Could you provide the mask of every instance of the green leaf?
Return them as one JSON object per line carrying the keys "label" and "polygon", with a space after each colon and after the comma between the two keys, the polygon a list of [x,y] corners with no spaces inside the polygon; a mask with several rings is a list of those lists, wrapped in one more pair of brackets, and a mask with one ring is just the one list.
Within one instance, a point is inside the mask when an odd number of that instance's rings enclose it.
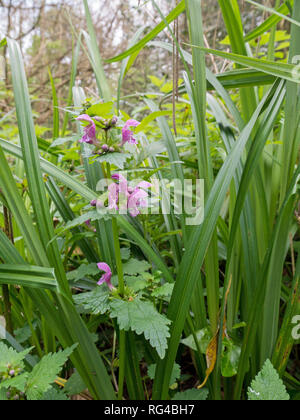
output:
{"label": "green leaf", "polygon": [[86,388],[86,386],[78,372],[76,371],[69,379],[66,384],[64,390],[67,395],[71,396],[79,394],[85,390]]}
{"label": "green leaf", "polygon": [[109,117],[113,116],[114,112],[114,102],[104,102],[106,103],[101,103],[93,105],[88,109],[86,113],[90,116],[92,117],[97,116],[101,117],[105,119],[109,118]]}
{"label": "green leaf", "polygon": [[264,11],[265,12],[266,12],[277,15],[280,19],[283,19],[288,21],[291,23],[300,27],[300,22],[296,21],[293,19],[289,17],[284,14],[280,13],[279,11],[265,6],[257,3],[251,0],[247,0],[245,1]]}
{"label": "green leaf", "polygon": [[7,401],[8,399],[6,394],[7,394],[5,389],[0,389],[0,401]]}
{"label": "green leaf", "polygon": [[[180,366],[176,363],[175,362],[173,369],[170,381],[170,387],[177,382],[178,379],[179,381],[181,374],[181,370]],[[151,364],[153,365],[149,365],[148,370],[148,375],[150,379],[154,380],[155,376],[155,373],[157,365],[155,364]]]}
{"label": "green leaf", "polygon": [[174,288],[174,283],[165,283],[164,285],[156,289],[152,294],[153,297],[164,298],[169,297],[172,295]]}
{"label": "green leaf", "polygon": [[125,274],[130,275],[137,275],[147,271],[151,268],[150,264],[146,261],[142,261],[135,259],[131,259],[123,265],[123,270]]}
{"label": "green leaf", "polygon": [[87,265],[86,264],[82,264],[79,268],[79,269],[72,271],[68,273],[68,280],[72,280],[76,282],[82,279],[87,276],[94,276],[101,273],[100,272],[96,263],[92,263]]}
{"label": "green leaf", "polygon": [[125,282],[128,286],[130,288],[136,293],[147,288],[148,283],[146,279],[142,276],[124,276],[124,280]]}
{"label": "green leaf", "polygon": [[239,361],[241,353],[241,347],[236,345],[232,341],[227,338],[226,337],[223,341],[222,357],[221,366],[222,376],[228,378],[235,376],[237,374],[238,370]]}
{"label": "green leaf", "polygon": [[1,40],[0,43],[0,48],[1,48],[7,45],[7,39],[5,38]]}
{"label": "green leaf", "polygon": [[109,300],[110,292],[106,286],[96,287],[94,291],[86,293],[79,294],[73,297],[77,305],[82,305],[85,310],[94,315],[105,314],[110,308]]}
{"label": "green leaf", "polygon": [[26,389],[26,393],[28,400],[38,400],[42,399],[44,395],[51,387],[59,373],[71,354],[72,354],[77,345],[72,346],[72,347],[54,354],[50,353],[42,358],[42,360],[34,367],[32,371],[29,375]]}
{"label": "green leaf", "polygon": [[194,388],[183,392],[178,392],[172,399],[172,400],[176,401],[182,401],[186,400],[195,401],[206,401],[208,397],[209,392],[207,389],[203,389],[199,390]]}
{"label": "green leaf", "polygon": [[186,1],[182,0],[177,7],[172,10],[170,14],[165,18],[166,22],[162,22],[158,25],[140,41],[132,47],[126,51],[119,55],[106,61],[108,63],[120,61],[142,50],[146,44],[154,38],[161,32],[166,28],[166,23],[170,23],[176,19],[185,9],[185,2]]}
{"label": "green leaf", "polygon": [[138,127],[135,129],[135,133],[139,133],[145,131],[150,123],[154,121],[156,119],[162,116],[172,116],[172,112],[170,111],[158,111],[152,113],[148,116],[143,119]]}
{"label": "green leaf", "polygon": [[74,135],[72,136],[66,137],[60,138],[62,137],[57,138],[51,143],[50,148],[55,148],[58,146],[62,145],[66,143],[74,143],[80,139],[81,137],[78,135]]}
{"label": "green leaf", "polygon": [[[205,328],[196,332],[196,334],[201,351],[204,354],[206,354],[207,348],[213,337],[212,336],[211,329],[208,327]],[[190,336],[182,340],[181,339],[181,343],[187,346],[193,350],[196,351],[198,350],[194,339],[193,335],[190,335]]]}
{"label": "green leaf", "polygon": [[57,290],[57,284],[54,269],[50,268],[38,267],[26,265],[12,265],[2,264],[0,267],[0,284],[8,284],[17,285],[35,288],[41,288],[53,290]]}
{"label": "green leaf", "polygon": [[46,401],[64,401],[68,400],[68,398],[64,392],[60,390],[57,390],[52,387],[42,396],[41,400]]}
{"label": "green leaf", "polygon": [[97,158],[96,160],[101,163],[108,163],[111,165],[113,165],[122,170],[127,160],[128,159],[132,156],[128,153],[123,153],[115,152],[113,153],[108,153]]}
{"label": "green leaf", "polygon": [[141,301],[140,299],[136,299],[130,302],[129,301],[117,300],[116,299],[111,302],[111,317],[116,318],[120,329],[127,331],[131,330],[135,332],[139,335],[144,334],[145,338],[150,342],[151,346],[155,348],[162,359],[164,358],[167,345],[167,339],[169,336],[169,329],[168,325],[172,322],[164,316],[158,313],[154,306],[149,302]]}
{"label": "green leaf", "polygon": [[11,347],[6,346],[3,342],[0,342],[0,373],[5,373],[9,370],[13,369],[14,370],[22,370],[24,367],[23,359],[24,360],[26,355],[29,354],[32,349],[32,348],[27,349],[21,352],[18,352]]}
{"label": "green leaf", "polygon": [[[276,25],[277,25],[277,23],[281,21],[281,17],[273,14],[260,25],[253,30],[244,37],[245,42],[249,42],[254,39],[258,38],[260,36]],[[276,10],[280,13],[284,14],[288,14],[290,11],[288,5],[287,7],[288,1],[287,1]],[[293,0],[291,0],[291,3],[293,3]]]}
{"label": "green leaf", "polygon": [[13,378],[7,380],[0,383],[0,388],[2,388],[7,390],[10,388],[14,388],[21,392],[24,392],[28,378],[29,374],[28,373],[24,373]]}
{"label": "green leaf", "polygon": [[58,229],[59,234],[72,229],[78,226],[84,225],[84,223],[90,220],[90,221],[94,221],[104,218],[103,214],[100,213],[96,211],[92,210],[78,217],[73,219],[72,221],[68,222],[64,228]]}
{"label": "green leaf", "polygon": [[252,382],[251,386],[248,390],[248,396],[249,400],[272,401],[270,400],[283,401],[290,400],[289,396],[284,385],[277,372],[270,361],[271,360],[267,360],[262,370],[258,375],[254,381]]}
{"label": "green leaf", "polygon": [[274,76],[288,80],[295,83],[300,83],[300,77],[298,73],[295,68],[295,65],[291,64],[266,60],[243,56],[238,54],[231,53],[210,49],[204,48],[200,48],[204,51],[209,54],[211,54],[230,60],[239,64],[243,66],[252,68]]}

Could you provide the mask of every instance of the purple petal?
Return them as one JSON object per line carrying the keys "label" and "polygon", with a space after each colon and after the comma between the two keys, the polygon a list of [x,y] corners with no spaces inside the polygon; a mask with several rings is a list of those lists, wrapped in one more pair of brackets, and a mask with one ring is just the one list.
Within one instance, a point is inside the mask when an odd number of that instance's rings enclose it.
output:
{"label": "purple petal", "polygon": [[119,193],[119,189],[117,185],[113,183],[114,184],[110,184],[108,188],[108,197],[109,205],[108,209],[111,210],[118,210],[118,204]]}
{"label": "purple petal", "polygon": [[97,265],[99,269],[99,270],[104,271],[105,274],[103,275],[97,284],[100,285],[106,283],[110,290],[114,289],[113,288],[113,286],[111,282],[112,273],[110,267],[105,263],[98,263]]}
{"label": "purple petal", "polygon": [[126,129],[127,128],[130,127],[136,127],[140,125],[141,124],[137,121],[133,119],[128,120],[125,124]]}
{"label": "purple petal", "polygon": [[137,188],[133,194],[132,193],[128,201],[128,208],[129,212],[132,217],[137,217],[140,213],[139,209],[141,202],[143,203],[143,207],[146,207],[146,203],[145,199],[149,196],[148,195],[145,191],[138,189]]}
{"label": "purple petal", "polygon": [[110,268],[108,264],[104,263],[98,263],[97,265],[99,269],[100,270],[106,272],[104,273],[109,273],[111,275],[112,273]]}
{"label": "purple petal", "polygon": [[88,122],[90,124],[94,124],[94,122],[92,118],[88,115],[87,114],[83,114],[81,115],[75,119],[81,122]]}
{"label": "purple petal", "polygon": [[127,198],[129,195],[128,188],[128,184],[127,180],[123,175],[119,174],[113,174],[112,177],[112,179],[118,181],[119,183],[119,193],[121,193],[125,195]]}
{"label": "purple petal", "polygon": [[137,140],[134,138],[132,130],[130,130],[130,127],[136,127],[141,124],[137,121],[132,119],[129,119],[125,124],[122,130],[122,144],[129,143],[133,144],[137,144]]}
{"label": "purple petal", "polygon": [[152,184],[148,182],[144,181],[140,182],[137,186],[137,188],[148,189],[152,187]]}
{"label": "purple petal", "polygon": [[88,125],[84,127],[84,134],[80,141],[82,143],[84,143],[93,144],[96,139],[96,126],[92,118],[86,114],[84,114],[75,119],[81,122],[85,122],[89,123]]}

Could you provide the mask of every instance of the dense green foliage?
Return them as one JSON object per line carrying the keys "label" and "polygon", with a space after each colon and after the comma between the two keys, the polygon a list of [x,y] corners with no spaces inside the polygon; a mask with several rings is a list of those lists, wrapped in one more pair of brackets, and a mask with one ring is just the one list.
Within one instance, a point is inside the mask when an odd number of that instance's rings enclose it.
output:
{"label": "dense green foliage", "polygon": [[[153,5],[161,17],[161,23],[145,35],[140,30],[128,50],[110,60],[121,65],[118,91],[113,93],[106,78],[87,0],[83,0],[88,30],[79,34],[74,52],[70,90],[73,94],[73,107],[59,108],[55,82],[50,74],[53,99],[52,139],[46,139],[35,127],[22,56],[17,41],[6,39],[16,111],[16,116],[6,115],[0,120],[0,199],[3,208],[0,217],[4,230],[0,232],[0,283],[2,287],[0,310],[6,328],[0,326],[0,399],[66,399],[83,391],[93,399],[144,399],[277,400],[300,399],[300,373],[294,320],[300,313],[299,183],[300,107],[300,0],[276,2],[277,11],[267,9],[270,16],[251,32],[245,35],[238,0],[218,0],[228,35],[217,50],[205,49],[201,12],[202,0],[183,0],[165,17],[154,0]],[[131,97],[122,97],[122,85],[138,54],[150,46],[172,53],[177,49],[181,68],[178,93],[175,84],[151,74],[152,91],[133,95],[134,107],[128,107]],[[159,179],[163,188],[155,194],[155,203],[163,210],[174,180],[204,179],[205,205],[203,223],[190,226],[188,210],[150,213],[142,209],[146,190]],[[108,177],[120,193],[122,180],[112,175],[121,170],[127,171],[126,190],[129,212],[123,215],[118,201],[114,214],[104,212],[104,203],[112,204],[112,192],[100,192],[98,182]],[[74,85],[78,48],[83,48],[93,69],[98,94],[88,98],[83,88]],[[189,44],[179,45],[173,30],[173,20],[186,12],[190,39]],[[207,66],[207,53],[227,59],[228,70],[215,75]],[[162,30],[169,31],[170,43],[153,41]],[[277,30],[277,24],[287,17],[290,31]],[[7,129],[7,119],[13,119],[19,130]],[[188,192],[195,199],[194,189]],[[232,52],[223,50],[225,44]]]}

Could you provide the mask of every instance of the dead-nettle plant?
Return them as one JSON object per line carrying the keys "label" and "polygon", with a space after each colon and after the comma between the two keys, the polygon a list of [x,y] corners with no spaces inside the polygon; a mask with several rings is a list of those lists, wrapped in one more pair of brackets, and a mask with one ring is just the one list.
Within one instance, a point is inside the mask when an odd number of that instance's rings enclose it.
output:
{"label": "dead-nettle plant", "polygon": [[[232,52],[208,48],[202,31],[202,0],[183,0],[165,17],[155,1],[151,2],[162,21],[146,35],[143,28],[135,35],[128,49],[106,63],[120,63],[120,76],[115,97],[106,76],[87,0],[83,0],[88,30],[74,35],[77,45],[73,52],[69,101],[62,126],[55,78],[49,73],[53,97],[53,138],[50,142],[37,136],[21,51],[17,42],[7,39],[0,43],[7,48],[15,102],[19,144],[14,138],[0,139],[0,201],[13,217],[5,232],[0,230],[0,284],[4,285],[6,312],[0,299],[0,312],[11,324],[11,335],[0,325],[0,349],[8,362],[0,370],[0,398],[42,399],[67,397],[88,388],[88,398],[99,399],[166,400],[171,399],[286,400],[299,397],[299,372],[295,347],[299,338],[300,255],[299,236],[299,150],[300,94],[299,81],[300,31],[300,0],[277,3],[275,11],[252,2],[253,7],[264,7],[269,17],[245,35],[239,1],[217,0],[228,35],[224,41]],[[122,98],[123,82],[139,53],[149,45],[172,55],[182,70],[175,93],[165,79],[150,78],[157,92],[136,95],[130,116],[126,113],[129,97]],[[87,99],[84,88],[75,85],[80,49],[86,54],[94,72],[99,95]],[[186,13],[190,41],[182,45],[172,24],[182,13]],[[218,68],[215,56],[227,62],[216,75],[207,67],[206,53]],[[53,376],[75,370],[68,382],[73,391],[59,391],[67,381]],[[277,34],[277,24],[285,18],[290,22],[290,32]],[[50,374],[44,378],[38,375],[38,366],[44,366],[54,363]],[[164,30],[168,32],[168,42],[153,41]],[[31,387],[37,376],[38,388]]]}
{"label": "dead-nettle plant", "polygon": [[204,180],[185,179],[182,183],[182,179],[160,179],[155,177],[151,177],[151,182],[146,182],[142,179],[136,179],[129,181],[128,173],[122,173],[113,173],[110,179],[101,179],[97,184],[96,191],[100,193],[98,199],[91,202],[92,207],[96,207],[99,215],[118,214],[123,215],[130,214],[133,218],[140,214],[150,214],[155,215],[159,214],[168,215],[173,211],[175,215],[187,215],[186,225],[194,225],[203,223],[204,215]]}

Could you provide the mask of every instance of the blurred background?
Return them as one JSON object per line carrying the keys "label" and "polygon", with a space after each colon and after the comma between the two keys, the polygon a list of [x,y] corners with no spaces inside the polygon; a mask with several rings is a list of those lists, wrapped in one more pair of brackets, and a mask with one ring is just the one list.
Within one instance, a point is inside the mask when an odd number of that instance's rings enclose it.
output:
{"label": "blurred background", "polygon": [[[82,0],[0,0],[0,37],[8,36],[19,41],[26,63],[26,69],[38,124],[46,126],[52,116],[52,108],[51,87],[49,79],[49,67],[54,78],[61,106],[63,106],[68,94],[73,49],[81,29],[86,27]],[[125,50],[136,32],[142,25],[148,27],[148,31],[161,21],[150,0],[94,0],[89,2],[101,52],[103,59],[110,58]],[[135,64],[126,77],[123,91],[124,95],[153,89],[152,75],[166,82],[173,79],[173,64],[172,55],[161,49],[149,47],[143,50],[138,57]],[[203,0],[203,8],[206,42],[210,48],[227,49],[226,43],[220,44],[226,35],[217,0]],[[87,90],[87,94],[93,96],[96,91],[92,70],[83,49],[81,49],[76,82]],[[264,13],[242,0],[240,3],[247,32],[261,22]],[[0,91],[0,114],[9,112],[12,107],[9,75],[6,79],[6,91]],[[104,66],[113,91],[116,86],[119,73],[119,63]],[[180,42],[185,42],[188,38],[185,13],[178,20],[178,37]],[[179,0],[158,0],[157,2],[163,12],[167,13],[175,7]],[[207,57],[208,65],[216,72],[224,71],[224,62]],[[170,35],[166,29],[157,39],[170,42]],[[274,8],[275,0],[265,0],[263,4]],[[4,46],[0,54],[7,55]]]}

